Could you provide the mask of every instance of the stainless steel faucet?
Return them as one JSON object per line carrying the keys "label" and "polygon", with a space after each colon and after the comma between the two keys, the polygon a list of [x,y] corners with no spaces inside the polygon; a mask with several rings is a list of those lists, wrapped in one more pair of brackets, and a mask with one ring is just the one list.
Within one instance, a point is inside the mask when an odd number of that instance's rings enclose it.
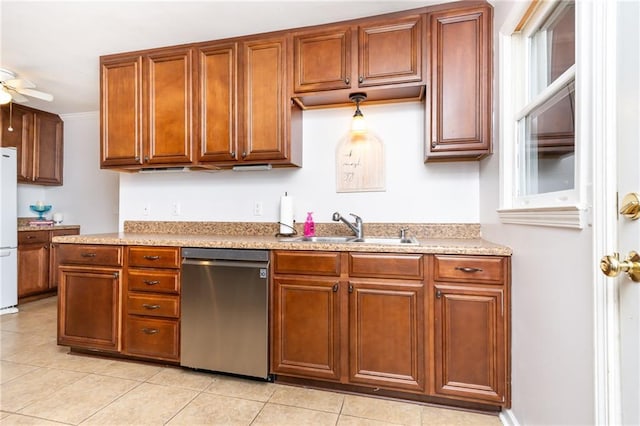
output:
{"label": "stainless steel faucet", "polygon": [[364,235],[363,232],[363,223],[361,217],[358,216],[352,213],[349,214],[355,218],[355,224],[350,223],[348,220],[343,217],[336,211],[333,215],[333,221],[341,221],[345,223],[355,234],[358,239],[362,239]]}

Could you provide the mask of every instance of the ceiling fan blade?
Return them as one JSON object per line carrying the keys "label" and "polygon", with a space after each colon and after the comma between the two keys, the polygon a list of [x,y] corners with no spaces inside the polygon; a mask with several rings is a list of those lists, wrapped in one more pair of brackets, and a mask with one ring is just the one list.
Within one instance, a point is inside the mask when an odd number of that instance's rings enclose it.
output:
{"label": "ceiling fan blade", "polygon": [[15,73],[11,71],[4,68],[0,68],[0,81],[4,82],[5,81],[12,79],[15,79],[16,75]]}
{"label": "ceiling fan blade", "polygon": [[10,94],[11,94],[13,101],[19,103],[23,103],[28,102],[28,98],[24,96],[21,95],[15,91],[12,90]]}
{"label": "ceiling fan blade", "polygon": [[24,95],[29,96],[40,99],[46,101],[53,101],[53,95],[47,93],[32,89],[27,88],[23,89],[17,89],[16,87],[15,91],[19,93]]}
{"label": "ceiling fan blade", "polygon": [[5,81],[5,84],[13,88],[18,89],[33,89],[36,87],[34,83],[28,80],[24,79],[12,79]]}

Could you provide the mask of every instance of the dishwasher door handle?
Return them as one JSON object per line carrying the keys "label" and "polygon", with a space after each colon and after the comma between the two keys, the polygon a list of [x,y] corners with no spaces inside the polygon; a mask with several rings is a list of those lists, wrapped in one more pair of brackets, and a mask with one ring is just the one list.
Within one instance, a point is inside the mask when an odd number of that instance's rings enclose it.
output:
{"label": "dishwasher door handle", "polygon": [[221,266],[230,267],[253,268],[268,268],[268,262],[256,262],[237,260],[208,260],[198,259],[184,258],[182,264],[184,265],[207,266]]}

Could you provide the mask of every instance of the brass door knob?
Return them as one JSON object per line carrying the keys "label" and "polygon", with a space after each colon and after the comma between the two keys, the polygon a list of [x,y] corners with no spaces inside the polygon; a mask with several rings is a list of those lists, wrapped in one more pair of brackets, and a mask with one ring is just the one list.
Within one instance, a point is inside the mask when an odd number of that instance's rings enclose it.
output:
{"label": "brass door knob", "polygon": [[619,261],[619,254],[617,253],[605,256],[601,259],[600,266],[601,271],[606,275],[610,277],[615,277],[625,271],[633,282],[640,282],[640,255],[632,250],[624,261]]}

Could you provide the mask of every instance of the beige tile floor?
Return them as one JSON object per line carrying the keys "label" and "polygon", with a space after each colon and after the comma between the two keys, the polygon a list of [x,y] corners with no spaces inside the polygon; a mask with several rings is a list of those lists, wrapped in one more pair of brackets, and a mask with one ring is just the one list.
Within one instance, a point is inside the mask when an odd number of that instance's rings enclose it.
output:
{"label": "beige tile floor", "polygon": [[499,417],[415,404],[246,380],[158,365],[71,354],[67,348],[56,345],[56,298],[52,297],[21,305],[19,313],[0,316],[0,425],[54,425],[58,424],[86,425],[186,425],[207,424],[242,425],[500,425]]}

